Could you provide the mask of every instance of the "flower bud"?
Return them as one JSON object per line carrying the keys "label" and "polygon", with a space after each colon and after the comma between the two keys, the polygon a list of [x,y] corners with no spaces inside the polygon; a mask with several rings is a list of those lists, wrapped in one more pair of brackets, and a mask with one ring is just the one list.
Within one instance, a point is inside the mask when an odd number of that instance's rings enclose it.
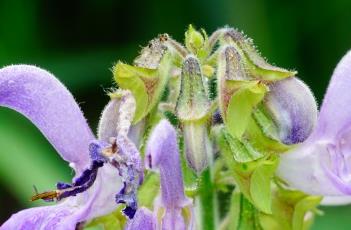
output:
{"label": "flower bud", "polygon": [[198,173],[202,171],[208,164],[208,156],[210,153],[210,144],[208,136],[206,123],[210,109],[210,103],[204,87],[202,74],[198,60],[192,56],[188,56],[183,64],[181,77],[181,89],[176,108],[176,112],[182,124],[184,137],[186,158],[189,166]]}
{"label": "flower bud", "polygon": [[186,48],[192,52],[192,53],[197,54],[199,50],[203,48],[204,42],[205,40],[202,34],[194,29],[192,25],[189,25],[189,27],[185,34],[185,42]]}
{"label": "flower bud", "polygon": [[188,56],[183,64],[181,76],[181,85],[180,94],[177,103],[176,109],[177,115],[181,121],[192,121],[201,119],[205,117],[209,111],[210,105],[208,97],[205,90],[201,69],[198,60],[193,56]]}
{"label": "flower bud", "polygon": [[292,77],[274,83],[270,85],[270,90],[265,97],[264,104],[269,114],[277,127],[279,140],[285,144],[296,144],[304,141],[310,135],[316,124],[318,110],[317,109],[317,105],[314,97],[310,89],[300,80],[294,77]]}

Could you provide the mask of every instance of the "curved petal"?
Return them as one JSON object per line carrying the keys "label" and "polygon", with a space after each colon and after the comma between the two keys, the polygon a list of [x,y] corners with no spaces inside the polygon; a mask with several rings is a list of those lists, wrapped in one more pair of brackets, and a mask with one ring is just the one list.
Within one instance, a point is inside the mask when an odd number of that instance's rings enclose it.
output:
{"label": "curved petal", "polygon": [[9,230],[16,229],[20,230],[31,229],[42,229],[46,230],[53,229],[60,229],[75,230],[77,223],[83,220],[82,216],[85,216],[89,208],[79,208],[72,206],[66,204],[67,200],[65,203],[57,205],[41,207],[33,208],[24,210],[12,215],[10,219],[1,226],[0,230]]}
{"label": "curved petal", "polygon": [[288,153],[282,155],[280,165],[277,172],[280,177],[287,181],[290,185],[307,193],[321,195],[351,195],[351,109],[349,105],[351,101],[351,95],[350,91],[351,85],[351,52],[348,52],[338,65],[335,70],[333,75],[322,105],[320,115],[315,129],[307,140],[302,144]]}
{"label": "curved petal", "polygon": [[106,165],[99,170],[97,178],[93,186],[86,192],[77,195],[77,196],[68,198],[56,205],[41,207],[27,209],[12,215],[0,228],[0,230],[10,230],[14,229],[18,230],[33,229],[40,229],[47,230],[51,229],[68,230],[75,230],[77,224],[96,217],[105,215],[113,211],[118,207],[114,200],[115,193],[122,188],[122,184],[121,179],[115,169],[111,165]]}
{"label": "curved petal", "polygon": [[108,142],[111,137],[117,137],[118,134],[128,135],[128,136],[138,147],[141,135],[144,128],[144,119],[131,127],[131,124],[135,110],[136,102],[130,91],[126,90],[120,90],[114,93],[118,95],[112,98],[108,104],[105,107],[101,115],[97,131],[99,140],[102,140]]}
{"label": "curved petal", "polygon": [[48,72],[37,67],[26,65],[14,65],[0,69],[0,106],[11,108],[24,115],[34,123],[56,149],[63,159],[70,162],[80,170],[87,166],[89,162],[89,156],[88,147],[90,142],[94,137],[79,107],[70,93],[53,75]]}
{"label": "curved petal", "polygon": [[351,84],[351,51],[349,51],[342,59],[338,64],[334,72],[330,82],[326,93],[320,110],[318,123],[314,132],[315,138],[327,138],[334,139],[341,129],[345,128],[350,125],[351,119],[351,106],[350,108],[351,96],[350,90]]}
{"label": "curved petal", "polygon": [[281,141],[286,144],[294,144],[302,142],[308,138],[316,124],[318,111],[315,99],[311,91],[306,84],[297,78],[291,77],[277,82],[270,85],[270,90],[265,99],[265,104],[268,110],[271,114],[277,125],[279,130],[279,136]]}

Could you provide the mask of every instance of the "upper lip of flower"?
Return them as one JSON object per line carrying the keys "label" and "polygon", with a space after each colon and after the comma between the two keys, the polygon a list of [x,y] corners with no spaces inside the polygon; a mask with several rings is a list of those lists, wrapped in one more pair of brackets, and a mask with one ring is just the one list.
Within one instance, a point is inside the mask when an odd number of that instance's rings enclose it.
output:
{"label": "upper lip of flower", "polygon": [[[20,229],[25,225],[45,227],[50,225],[55,226],[60,222],[60,227],[67,229],[74,229],[77,223],[114,211],[117,205],[114,201],[114,197],[122,186],[122,181],[129,178],[121,178],[117,170],[106,164],[98,173],[96,168],[102,166],[102,157],[91,162],[89,156],[89,145],[95,138],[74,98],[64,86],[51,74],[37,67],[26,65],[14,65],[0,69],[0,106],[8,107],[19,112],[28,118],[32,123],[36,125],[57,151],[63,159],[70,163],[78,176],[83,173],[83,175],[75,178],[73,184],[58,184],[58,188],[65,188],[61,191],[66,191],[68,196],[75,195],[53,206],[28,209],[13,215],[8,221],[4,223],[1,229]],[[137,164],[140,160],[136,147],[130,162],[126,164],[136,164],[136,170],[140,173],[138,177],[142,177],[141,164]],[[108,127],[100,125],[99,137],[104,137],[113,133],[113,124]],[[128,133],[123,133],[125,143],[133,144],[126,135]],[[76,186],[77,192],[72,193],[70,186]],[[113,121],[117,124],[117,117],[108,117]],[[87,191],[78,195],[81,191],[85,191],[89,187]],[[50,213],[57,214],[50,217]],[[112,116],[107,111],[106,115]],[[130,147],[125,151],[131,151]],[[90,169],[86,168],[91,164]]]}

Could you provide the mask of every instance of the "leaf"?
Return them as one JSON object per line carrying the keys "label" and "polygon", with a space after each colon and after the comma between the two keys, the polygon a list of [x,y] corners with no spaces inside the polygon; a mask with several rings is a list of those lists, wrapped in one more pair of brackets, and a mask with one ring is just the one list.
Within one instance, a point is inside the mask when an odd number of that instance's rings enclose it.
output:
{"label": "leaf", "polygon": [[149,113],[159,101],[162,94],[166,86],[169,76],[169,72],[171,64],[170,56],[167,52],[162,59],[159,65],[159,69],[152,69],[141,67],[133,66],[118,62],[113,69],[114,78],[120,88],[125,89],[129,89],[133,94],[135,98],[136,102],[136,110],[133,122],[133,124],[137,123]]}
{"label": "leaf", "polygon": [[258,124],[257,125],[256,116],[255,114],[253,117],[251,117],[248,125],[246,134],[248,139],[253,146],[259,151],[270,153],[272,152],[275,153],[282,153],[294,147],[293,145],[286,145],[275,139],[273,139],[268,136],[266,136],[264,132],[262,127]]}
{"label": "leaf", "polygon": [[244,194],[247,199],[251,200],[250,192],[249,187],[250,189],[250,174],[249,169],[246,169],[247,164],[238,164],[234,159],[233,154],[225,137],[225,132],[227,132],[223,126],[219,127],[215,127],[212,131],[212,132],[216,139],[216,142],[220,150],[221,154],[221,155],[224,159],[224,160],[240,191]]}
{"label": "leaf", "polygon": [[122,206],[120,206],[117,210],[107,215],[96,218],[91,221],[86,225],[85,224],[84,229],[89,230],[97,229],[112,230],[120,230],[124,229],[124,225],[126,224],[126,219],[121,212]]}
{"label": "leaf", "polygon": [[264,155],[254,149],[250,143],[245,140],[240,141],[236,138],[233,138],[228,132],[224,132],[224,135],[227,142],[235,160],[240,163],[250,162],[260,158],[264,156]]}
{"label": "leaf", "polygon": [[194,57],[190,55],[183,63],[181,75],[181,82],[180,95],[179,95],[176,107],[176,112],[180,120],[184,121],[197,120],[204,118],[208,113],[210,106],[209,99],[205,90],[200,64],[198,60]]}
{"label": "leaf", "polygon": [[[145,115],[148,110],[149,101],[149,97],[145,83],[142,79],[143,76],[150,80],[150,82],[152,78],[148,76],[155,76],[155,70],[150,70],[149,72],[145,69],[138,67],[131,66],[120,62],[114,67],[113,71],[115,80],[121,88],[130,90],[135,98],[136,102],[136,111],[134,117],[134,123],[135,123],[142,119]],[[154,81],[156,82],[159,80],[155,77]]]}
{"label": "leaf", "polygon": [[271,205],[272,201],[271,188],[271,178],[274,174],[278,162],[277,158],[271,161],[265,161],[255,169],[251,176],[250,187],[250,192],[253,202],[258,209],[265,213],[272,214]]}
{"label": "leaf", "polygon": [[261,102],[264,96],[267,91],[267,87],[265,85],[258,82],[250,82],[244,86],[234,93],[229,102],[228,107],[226,114],[226,124],[230,134],[234,137],[241,139],[242,136],[246,130],[250,120],[252,112],[256,105]]}

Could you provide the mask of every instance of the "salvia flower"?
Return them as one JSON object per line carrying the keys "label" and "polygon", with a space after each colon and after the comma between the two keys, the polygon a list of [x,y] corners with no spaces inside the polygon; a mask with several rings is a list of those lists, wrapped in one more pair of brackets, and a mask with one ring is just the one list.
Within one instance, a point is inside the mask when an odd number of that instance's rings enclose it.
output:
{"label": "salvia flower", "polygon": [[[70,183],[58,182],[55,190],[34,195],[31,200],[59,201],[56,205],[25,210],[13,215],[0,229],[70,229],[81,228],[91,219],[90,225],[113,223],[128,230],[240,229],[308,229],[322,199],[320,195],[327,196],[326,203],[339,204],[345,202],[345,195],[351,195],[351,127],[351,111],[348,104],[351,100],[348,91],[351,86],[351,51],[344,57],[335,70],[319,114],[313,93],[296,75],[296,71],[291,71],[269,64],[257,51],[251,39],[235,29],[221,28],[209,36],[203,31],[190,26],[185,34],[184,46],[165,33],[151,40],[135,59],[132,65],[118,62],[113,69],[114,79],[119,88],[109,93],[110,101],[103,110],[95,138],[72,96],[63,85],[48,72],[32,66],[11,66],[0,69],[0,105],[11,108],[23,114],[34,123],[75,171],[76,175]],[[217,202],[224,197],[231,197],[231,202]],[[119,211],[118,204],[123,204],[122,215]]]}
{"label": "salvia flower", "polygon": [[[103,113],[99,127],[99,139],[95,138],[87,124],[85,119],[79,107],[70,93],[53,75],[37,67],[24,65],[14,65],[0,69],[0,105],[16,110],[25,116],[34,123],[51,143],[62,157],[76,171],[76,176],[71,184],[61,182],[57,183],[57,189],[53,191],[35,195],[32,199],[40,199],[51,201],[56,198],[60,202],[52,206],[32,208],[21,211],[15,214],[1,226],[1,229],[75,229],[78,224],[98,216],[106,215],[116,209],[118,203],[126,203],[125,214],[132,218],[137,208],[135,196],[136,189],[142,180],[142,172],[139,154],[137,149],[127,136],[130,124],[134,114],[135,102],[130,92],[122,92],[122,96],[118,99],[112,99]],[[120,106],[112,106],[116,103]],[[108,119],[109,125],[105,124]]]}
{"label": "salvia flower", "polygon": [[351,100],[349,89],[351,86],[351,52],[348,52],[338,64],[333,74],[318,117],[316,127],[306,141],[289,152],[281,156],[281,162],[278,171],[278,175],[295,188],[311,194],[328,195],[351,195],[350,146],[350,123],[351,115],[349,103]]}

